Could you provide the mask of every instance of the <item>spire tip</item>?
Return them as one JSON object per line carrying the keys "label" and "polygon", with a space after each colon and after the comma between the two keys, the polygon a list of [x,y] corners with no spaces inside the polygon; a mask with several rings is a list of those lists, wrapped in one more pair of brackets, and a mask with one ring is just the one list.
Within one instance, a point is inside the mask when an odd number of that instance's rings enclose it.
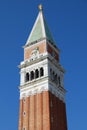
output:
{"label": "spire tip", "polygon": [[43,8],[42,4],[41,3],[38,7],[41,12]]}

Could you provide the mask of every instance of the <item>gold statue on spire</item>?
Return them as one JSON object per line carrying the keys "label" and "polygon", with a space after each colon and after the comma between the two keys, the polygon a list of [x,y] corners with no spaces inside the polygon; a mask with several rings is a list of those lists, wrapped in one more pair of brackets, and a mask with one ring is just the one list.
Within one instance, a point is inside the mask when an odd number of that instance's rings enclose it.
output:
{"label": "gold statue on spire", "polygon": [[38,7],[40,11],[43,9],[42,5],[41,3]]}

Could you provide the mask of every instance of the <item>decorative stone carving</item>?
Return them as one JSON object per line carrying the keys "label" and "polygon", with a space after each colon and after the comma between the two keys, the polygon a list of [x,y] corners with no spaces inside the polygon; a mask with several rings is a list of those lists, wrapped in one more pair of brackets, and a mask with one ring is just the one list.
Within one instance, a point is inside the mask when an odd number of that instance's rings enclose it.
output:
{"label": "decorative stone carving", "polygon": [[39,47],[36,47],[36,48],[32,50],[30,58],[30,60],[34,60],[39,57]]}

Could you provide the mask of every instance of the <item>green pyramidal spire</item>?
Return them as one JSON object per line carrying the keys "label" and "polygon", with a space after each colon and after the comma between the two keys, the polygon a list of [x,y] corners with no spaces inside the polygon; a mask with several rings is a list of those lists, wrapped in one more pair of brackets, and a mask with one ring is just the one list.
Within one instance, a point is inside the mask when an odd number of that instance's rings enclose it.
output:
{"label": "green pyramidal spire", "polygon": [[52,42],[54,45],[55,43],[52,36],[47,24],[45,19],[43,15],[43,10],[42,12],[43,8],[42,10],[42,5],[39,5],[39,13],[33,27],[28,39],[26,45],[32,44],[36,42],[34,41],[38,41],[44,38],[46,38]]}

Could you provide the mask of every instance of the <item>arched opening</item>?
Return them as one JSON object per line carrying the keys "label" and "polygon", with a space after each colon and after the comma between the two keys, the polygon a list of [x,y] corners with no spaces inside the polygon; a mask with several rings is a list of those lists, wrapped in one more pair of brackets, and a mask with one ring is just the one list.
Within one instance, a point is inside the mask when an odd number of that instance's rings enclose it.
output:
{"label": "arched opening", "polygon": [[52,80],[52,69],[50,67],[50,77]]}
{"label": "arched opening", "polygon": [[44,75],[44,71],[43,68],[40,68],[40,77]]}
{"label": "arched opening", "polygon": [[60,77],[58,77],[58,81],[60,87],[61,84]]}
{"label": "arched opening", "polygon": [[57,74],[55,74],[55,79],[54,79],[57,84]]}
{"label": "arched opening", "polygon": [[54,70],[52,76],[53,82],[55,79],[55,75]]}
{"label": "arched opening", "polygon": [[34,78],[34,73],[35,72],[31,71],[31,80],[35,79]]}
{"label": "arched opening", "polygon": [[37,68],[35,71],[35,78],[38,78],[39,76],[39,72]]}
{"label": "arched opening", "polygon": [[25,82],[29,81],[29,73],[26,73],[25,80]]}
{"label": "arched opening", "polygon": [[52,69],[50,67],[50,74],[52,74]]}

